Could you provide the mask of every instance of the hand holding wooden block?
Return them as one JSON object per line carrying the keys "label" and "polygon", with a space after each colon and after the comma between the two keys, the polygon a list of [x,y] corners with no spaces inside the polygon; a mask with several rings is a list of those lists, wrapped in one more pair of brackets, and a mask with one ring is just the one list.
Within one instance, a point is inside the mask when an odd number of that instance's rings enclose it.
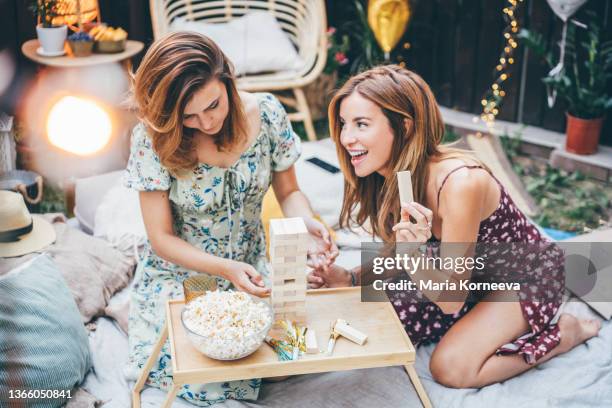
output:
{"label": "hand holding wooden block", "polygon": [[414,201],[412,184],[411,177],[411,171],[401,171],[397,173],[397,179],[400,198],[400,203],[409,203]]}

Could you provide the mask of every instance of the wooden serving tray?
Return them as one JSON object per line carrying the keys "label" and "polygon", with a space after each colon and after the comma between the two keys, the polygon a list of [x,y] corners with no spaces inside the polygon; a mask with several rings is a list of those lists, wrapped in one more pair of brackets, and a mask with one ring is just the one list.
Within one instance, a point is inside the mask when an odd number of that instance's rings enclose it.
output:
{"label": "wooden serving tray", "polygon": [[167,303],[169,337],[170,341],[175,382],[185,383],[210,382],[288,375],[410,364],[415,360],[415,350],[392,306],[389,302],[362,303],[360,288],[314,289],[307,292],[306,302],[307,318],[307,328],[316,330],[317,340],[320,349],[326,352],[330,329],[330,323],[339,318],[346,319],[353,327],[369,335],[366,343],[361,346],[339,337],[331,357],[325,353],[313,354],[305,354],[295,361],[279,361],[277,355],[269,345],[263,344],[256,352],[245,358],[233,361],[219,361],[208,358],[193,347],[182,325],[180,317],[184,304],[183,300],[172,300]]}
{"label": "wooden serving tray", "polygon": [[[140,408],[140,394],[151,369],[164,343],[169,338],[174,384],[161,408],[168,408],[183,384],[199,384],[256,378],[271,377],[399,365],[404,366],[425,408],[432,406],[414,368],[415,350],[390,302],[361,302],[361,291],[359,287],[309,290],[306,297],[307,328],[316,330],[318,346],[324,352],[317,354],[305,354],[295,361],[280,361],[271,347],[264,343],[255,353],[242,359],[233,361],[220,361],[208,358],[193,347],[182,325],[181,316],[185,300],[169,300],[166,305],[167,320],[161,331],[160,336],[132,392],[132,407]],[[337,340],[332,356],[326,354],[331,322],[339,318],[344,319],[357,329],[368,335],[367,341],[361,346],[341,337]]]}

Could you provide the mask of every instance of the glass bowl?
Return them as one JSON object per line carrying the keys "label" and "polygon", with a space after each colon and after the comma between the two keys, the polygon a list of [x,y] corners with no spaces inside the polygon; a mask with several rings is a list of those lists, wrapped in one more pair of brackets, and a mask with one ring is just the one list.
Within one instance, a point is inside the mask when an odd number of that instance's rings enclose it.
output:
{"label": "glass bowl", "polygon": [[270,318],[269,323],[258,332],[240,344],[231,344],[221,349],[218,345],[220,341],[213,335],[204,336],[191,330],[185,322],[185,312],[188,310],[184,307],[181,313],[181,322],[190,341],[196,349],[208,357],[217,360],[221,360],[225,361],[236,360],[246,357],[255,352],[263,343],[274,322],[273,317],[273,311],[270,305],[265,300],[253,300],[253,301],[264,305]]}

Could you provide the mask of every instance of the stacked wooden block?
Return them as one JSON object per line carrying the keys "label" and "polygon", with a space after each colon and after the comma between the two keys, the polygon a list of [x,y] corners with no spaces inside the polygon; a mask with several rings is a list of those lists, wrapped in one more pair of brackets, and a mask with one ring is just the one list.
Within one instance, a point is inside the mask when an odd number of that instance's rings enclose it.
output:
{"label": "stacked wooden block", "polygon": [[307,253],[310,242],[310,238],[302,218],[294,218],[274,219],[270,220],[270,257],[272,268],[271,304],[275,313],[274,320],[290,320],[302,324],[306,324],[306,317],[305,302],[307,285],[306,280],[306,267]]}

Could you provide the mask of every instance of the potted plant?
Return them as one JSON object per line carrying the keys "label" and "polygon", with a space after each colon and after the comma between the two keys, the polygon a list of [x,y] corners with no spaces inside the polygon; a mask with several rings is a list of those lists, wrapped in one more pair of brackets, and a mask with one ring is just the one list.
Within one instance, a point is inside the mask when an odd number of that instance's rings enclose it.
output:
{"label": "potted plant", "polygon": [[[563,67],[555,74],[544,77],[543,81],[549,89],[554,91],[567,102],[566,151],[578,154],[592,154],[596,152],[606,111],[612,107],[612,95],[606,85],[612,77],[612,41],[603,41],[601,35],[600,28],[596,22],[596,16],[592,15],[587,30],[585,40],[580,42],[581,48],[576,49],[576,28],[574,24],[569,25],[567,33],[565,59]],[[549,68],[553,69],[553,55],[541,34],[528,30],[522,29],[519,35],[527,46],[544,59]]]}
{"label": "potted plant", "polygon": [[32,9],[37,17],[39,22],[36,28],[39,41],[42,49],[36,51],[40,54],[46,56],[56,56],[64,54],[64,44],[67,34],[67,25],[53,25],[53,19],[57,14],[59,1],[55,0],[35,0],[32,5]]}
{"label": "potted plant", "polygon": [[349,40],[348,35],[343,35],[340,42],[337,41],[336,36],[337,32],[334,27],[329,27],[327,31],[327,45],[328,49],[326,63],[323,72],[315,81],[304,88],[305,95],[308,102],[312,117],[315,120],[324,118],[327,114],[327,108],[333,92],[338,80],[338,71],[339,67],[346,65],[349,61],[346,55],[349,48]]}

